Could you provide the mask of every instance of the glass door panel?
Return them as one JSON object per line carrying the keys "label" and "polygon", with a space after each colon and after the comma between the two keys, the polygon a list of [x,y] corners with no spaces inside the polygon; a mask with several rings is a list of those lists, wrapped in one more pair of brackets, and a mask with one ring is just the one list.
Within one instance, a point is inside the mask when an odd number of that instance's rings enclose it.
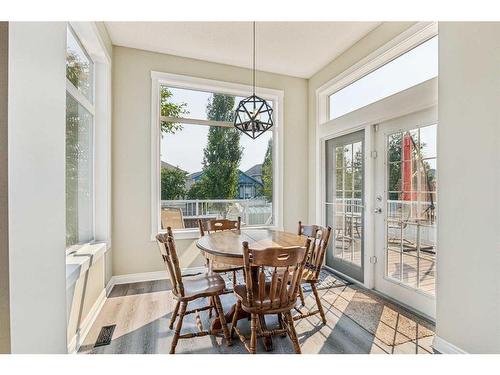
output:
{"label": "glass door panel", "polygon": [[437,170],[436,165],[436,124],[424,127],[398,131],[387,136],[387,160],[386,183],[388,187],[387,191],[386,238],[386,256],[387,262],[386,277],[402,283],[409,287],[421,290],[432,295],[435,295],[436,215],[437,204],[436,199]]}
{"label": "glass door panel", "polygon": [[362,282],[363,278],[363,256],[364,208],[363,185],[364,163],[364,131],[362,131],[326,141],[326,199],[325,203],[326,223],[333,228],[333,236],[325,263],[333,269]]}

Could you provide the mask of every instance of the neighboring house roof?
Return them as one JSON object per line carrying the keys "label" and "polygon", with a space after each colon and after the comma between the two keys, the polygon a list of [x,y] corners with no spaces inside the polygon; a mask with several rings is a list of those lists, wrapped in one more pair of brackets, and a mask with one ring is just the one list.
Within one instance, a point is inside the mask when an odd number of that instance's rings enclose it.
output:
{"label": "neighboring house roof", "polygon": [[246,171],[244,173],[256,179],[260,182],[262,182],[262,164],[256,164]]}
{"label": "neighboring house roof", "polygon": [[244,182],[249,182],[257,184],[262,186],[263,185],[262,182],[255,178],[240,170],[239,171],[239,183]]}
{"label": "neighboring house roof", "polygon": [[187,178],[196,181],[201,177],[203,173],[202,171],[197,171],[199,172],[195,172],[188,175]]}
{"label": "neighboring house roof", "polygon": [[253,177],[254,176],[258,176],[262,175],[262,164],[256,164],[246,171],[244,172],[248,175]]}
{"label": "neighboring house roof", "polygon": [[177,169],[186,173],[188,173],[187,172],[178,167],[175,166],[169,163],[162,160],[161,163],[161,168],[163,169],[172,170]]}
{"label": "neighboring house roof", "polygon": [[[239,183],[253,183],[258,185],[262,185],[262,182],[255,178],[240,170],[239,171]],[[203,174],[203,171],[199,171],[191,174],[187,176],[187,179],[196,182],[200,180]]]}

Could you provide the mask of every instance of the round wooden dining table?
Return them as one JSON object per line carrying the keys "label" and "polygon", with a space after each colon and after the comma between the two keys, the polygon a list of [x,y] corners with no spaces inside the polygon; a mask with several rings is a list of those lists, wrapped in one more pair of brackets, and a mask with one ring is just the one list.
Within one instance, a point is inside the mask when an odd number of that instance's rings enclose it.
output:
{"label": "round wooden dining table", "polygon": [[[234,266],[243,266],[243,249],[242,242],[247,241],[250,249],[263,249],[271,247],[281,247],[304,246],[306,241],[305,237],[291,233],[282,231],[267,229],[247,229],[243,230],[234,230],[214,232],[202,237],[195,243],[204,256],[212,262],[221,263]],[[266,352],[272,350],[272,341],[271,337],[263,337]],[[226,315],[226,321],[231,323],[235,310],[235,305],[233,305],[230,311]],[[219,330],[221,326],[217,317],[212,322],[212,330]],[[237,320],[248,318],[249,314],[240,309]],[[265,319],[261,315],[260,322],[263,329],[266,329]]]}

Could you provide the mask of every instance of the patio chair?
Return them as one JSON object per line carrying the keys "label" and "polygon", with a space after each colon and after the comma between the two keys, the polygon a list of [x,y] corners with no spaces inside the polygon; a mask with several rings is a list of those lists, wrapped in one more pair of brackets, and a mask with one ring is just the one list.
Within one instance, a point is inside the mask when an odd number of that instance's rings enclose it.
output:
{"label": "patio chair", "polygon": [[[172,286],[172,292],[174,297],[177,301],[170,320],[169,328],[172,329],[176,319],[178,319],[170,350],[170,354],[174,354],[179,339],[184,339],[216,334],[215,332],[204,330],[199,315],[200,311],[211,309],[212,305],[201,307],[196,307],[192,310],[186,311],[188,303],[206,297],[211,298],[214,302],[226,342],[228,346],[232,345],[230,333],[227,326],[225,317],[220,298],[225,289],[225,283],[221,276],[210,272],[199,275],[188,277],[182,277],[176,249],[175,243],[171,227],[167,227],[167,233],[158,234],[156,237],[162,258],[169,275]],[[181,334],[183,320],[185,315],[196,313],[196,321],[200,332]]]}
{"label": "patio chair", "polygon": [[184,229],[185,227],[182,210],[180,208],[166,207],[161,210],[161,219],[162,229],[166,229],[169,226],[174,229]]}
{"label": "patio chair", "polygon": [[[326,318],[317,289],[316,285],[318,282],[331,235],[332,230],[331,226],[326,228],[316,225],[303,226],[299,220],[299,235],[307,236],[310,240],[311,244],[305,264],[301,279],[301,284],[305,283],[309,284],[316,301],[317,309],[304,314],[296,307],[295,308],[299,315],[294,316],[294,320],[302,319],[319,313],[321,317],[323,324],[326,324]],[[301,285],[299,287],[299,295],[303,306],[305,305],[303,291]]]}
{"label": "patio chair", "polygon": [[[288,334],[293,344],[295,352],[300,355],[301,351],[294,325],[291,310],[295,305],[302,274],[309,249],[311,240],[308,238],[304,247],[277,247],[255,250],[249,248],[247,242],[243,242],[244,270],[245,283],[234,286],[234,293],[237,299],[231,330],[232,336],[235,332],[250,353],[255,354],[257,337],[268,337],[274,335]],[[249,339],[237,327],[238,317],[240,309],[251,315],[251,333]],[[281,328],[267,330],[261,322],[267,314],[278,314]],[[266,281],[266,272],[271,275],[270,281]]]}

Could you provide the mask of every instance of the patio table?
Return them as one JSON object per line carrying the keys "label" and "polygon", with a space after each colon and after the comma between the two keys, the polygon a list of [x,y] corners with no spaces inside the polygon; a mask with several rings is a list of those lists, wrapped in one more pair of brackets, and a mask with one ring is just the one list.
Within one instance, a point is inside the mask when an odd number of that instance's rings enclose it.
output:
{"label": "patio table", "polygon": [[[236,266],[244,266],[242,242],[247,241],[250,249],[264,249],[270,247],[281,247],[304,246],[305,242],[305,238],[296,234],[282,231],[266,229],[248,229],[244,230],[235,230],[215,232],[207,234],[199,239],[196,244],[204,256],[211,261]],[[263,337],[266,352],[272,350],[272,341],[271,337]],[[235,310],[235,304],[226,315],[226,321],[231,323]],[[216,330],[220,329],[220,323],[217,317],[212,321],[212,329]],[[249,314],[240,309],[237,320],[248,318]],[[261,316],[260,323],[263,329],[266,329],[265,317]]]}

